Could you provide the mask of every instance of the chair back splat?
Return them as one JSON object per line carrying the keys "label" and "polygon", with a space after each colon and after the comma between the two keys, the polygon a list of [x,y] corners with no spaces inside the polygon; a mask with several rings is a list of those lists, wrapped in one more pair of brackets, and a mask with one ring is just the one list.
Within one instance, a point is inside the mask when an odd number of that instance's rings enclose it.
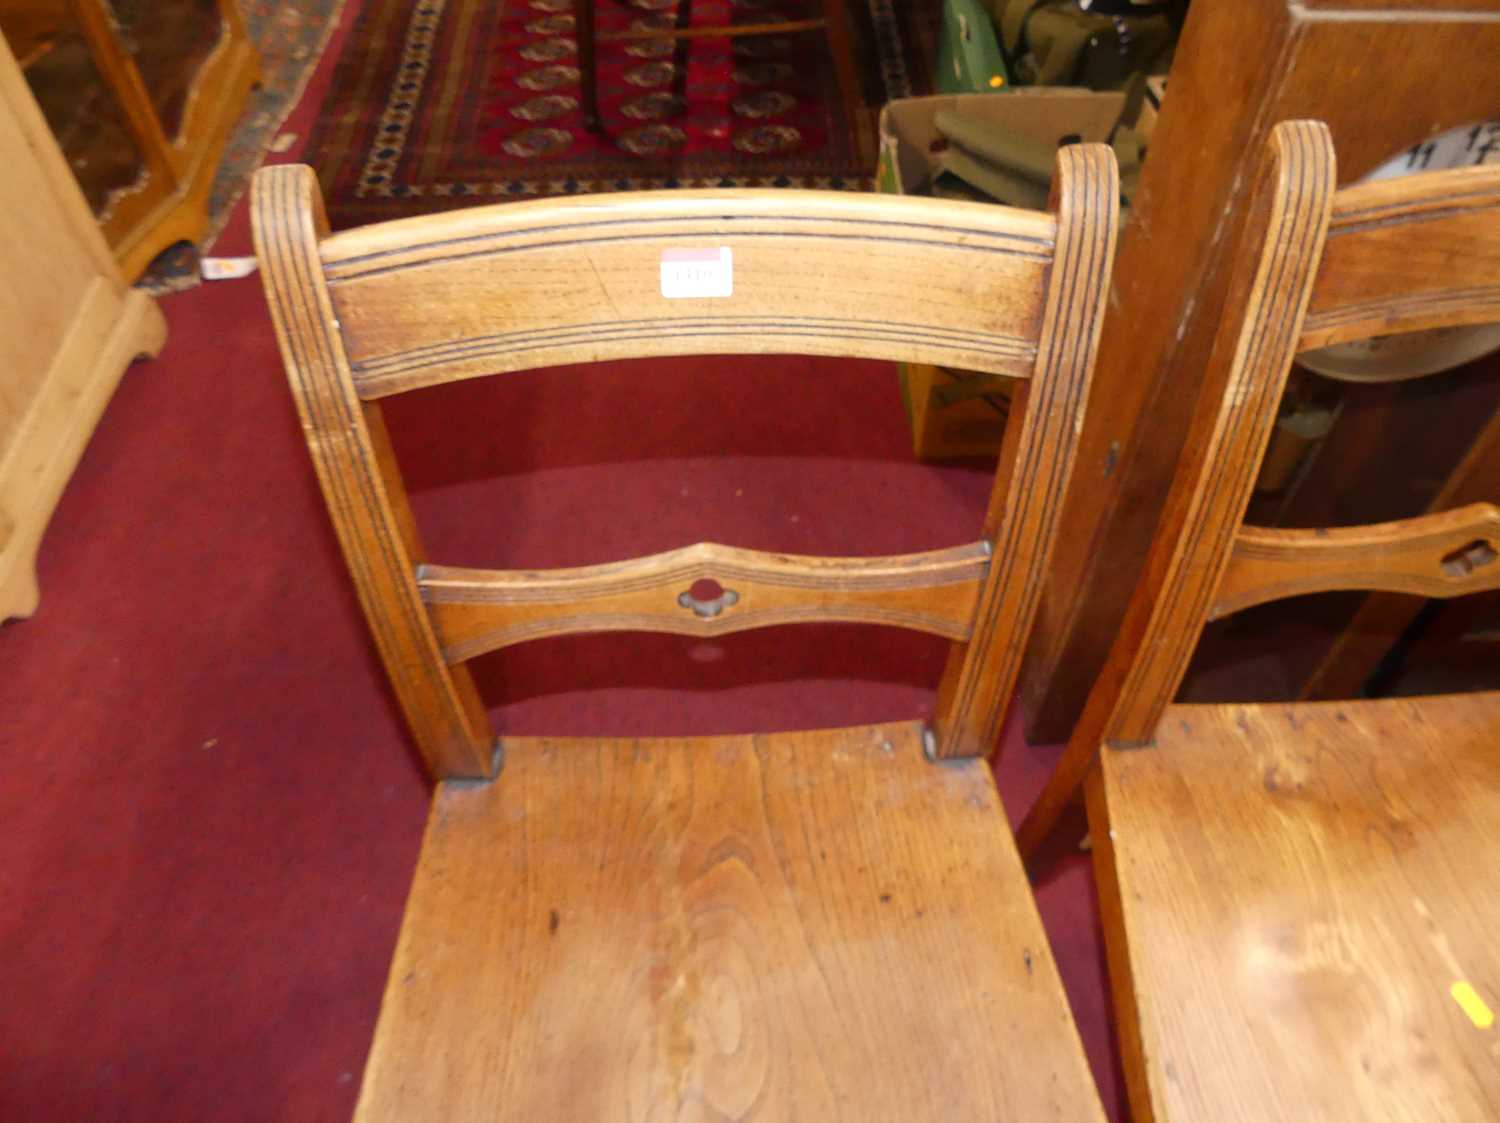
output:
{"label": "chair back splat", "polygon": [[[932,726],[931,753],[943,758],[982,755],[992,749],[1030,626],[1081,424],[1115,237],[1118,189],[1113,161],[1104,147],[1077,145],[1060,151],[1051,213],[905,197],[802,191],[658,192],[573,198],[483,207],[329,234],[315,178],[304,166],[268,167],[256,177],[253,224],[273,320],[317,472],[367,619],[416,741],[437,778],[492,776],[496,758],[486,717],[464,663],[482,652],[546,635],[630,629],[708,636],[768,625],[815,620],[885,623],[954,640]],[[1030,380],[1004,449],[987,516],[974,541],[914,555],[848,558],[795,557],[706,543],[623,562],[551,571],[476,570],[427,563],[379,411],[379,398],[451,381],[565,363],[703,353],[798,353],[939,363]],[[699,601],[689,588],[703,577],[720,583],[723,595]]]}

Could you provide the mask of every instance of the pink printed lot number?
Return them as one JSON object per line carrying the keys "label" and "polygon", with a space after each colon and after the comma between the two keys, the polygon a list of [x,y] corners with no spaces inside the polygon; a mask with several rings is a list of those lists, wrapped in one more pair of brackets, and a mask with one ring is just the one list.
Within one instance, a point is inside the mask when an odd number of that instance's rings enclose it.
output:
{"label": "pink printed lot number", "polygon": [[699,249],[675,249],[662,251],[660,262],[661,294],[667,298],[706,298],[729,297],[733,295],[733,259],[730,247]]}

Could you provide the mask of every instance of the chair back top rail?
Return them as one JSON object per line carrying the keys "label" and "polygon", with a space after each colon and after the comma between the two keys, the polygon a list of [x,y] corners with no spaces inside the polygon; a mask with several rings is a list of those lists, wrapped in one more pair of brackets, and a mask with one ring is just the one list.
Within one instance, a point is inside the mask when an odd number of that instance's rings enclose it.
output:
{"label": "chair back top rail", "polygon": [[1015,377],[1028,377],[1035,361],[1045,275],[1053,257],[1056,223],[1052,215],[981,204],[848,192],[744,190],[623,193],[497,205],[350,230],[325,239],[319,248],[358,393],[366,399],[468,377],[563,364],[670,354],[815,354],[940,363]]}
{"label": "chair back top rail", "polygon": [[1414,330],[1500,322],[1500,166],[1488,165],[1429,173],[1350,186],[1336,193],[1331,221],[1298,350]]}

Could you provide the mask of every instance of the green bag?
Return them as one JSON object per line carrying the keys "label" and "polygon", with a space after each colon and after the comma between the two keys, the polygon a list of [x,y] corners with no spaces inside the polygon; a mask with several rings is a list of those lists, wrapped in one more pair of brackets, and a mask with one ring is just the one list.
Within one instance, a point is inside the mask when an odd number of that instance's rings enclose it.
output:
{"label": "green bag", "polygon": [[[1113,3],[1081,6],[1080,0],[988,0],[1012,80],[1018,85],[1073,86],[1099,90],[1122,89],[1134,75],[1166,72],[1180,25],[1180,3],[1126,4]],[[1178,19],[1168,13],[1176,7]],[[1095,9],[1109,7],[1110,13]]]}
{"label": "green bag", "polygon": [[[947,145],[938,157],[931,191],[940,197],[992,201],[1033,210],[1046,208],[1057,148],[1014,133],[991,121],[947,109],[936,112],[934,124]],[[1137,188],[1144,149],[1139,133],[1122,122],[1115,127],[1111,140],[1119,170],[1122,196],[1128,204]]]}

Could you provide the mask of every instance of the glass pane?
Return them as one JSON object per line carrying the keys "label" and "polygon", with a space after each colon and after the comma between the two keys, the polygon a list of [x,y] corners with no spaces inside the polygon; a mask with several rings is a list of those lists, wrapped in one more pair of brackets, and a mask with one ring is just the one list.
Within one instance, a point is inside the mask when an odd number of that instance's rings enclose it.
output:
{"label": "glass pane", "polygon": [[113,192],[133,185],[144,172],[144,160],[113,95],[95,65],[88,46],[66,0],[27,0],[21,3],[0,5],[0,29],[22,66],[27,82],[95,214],[103,212]]}
{"label": "glass pane", "polygon": [[132,55],[150,96],[165,137],[174,141],[180,130],[187,99],[197,73],[218,42],[223,29],[218,0],[108,0],[123,48]]}

